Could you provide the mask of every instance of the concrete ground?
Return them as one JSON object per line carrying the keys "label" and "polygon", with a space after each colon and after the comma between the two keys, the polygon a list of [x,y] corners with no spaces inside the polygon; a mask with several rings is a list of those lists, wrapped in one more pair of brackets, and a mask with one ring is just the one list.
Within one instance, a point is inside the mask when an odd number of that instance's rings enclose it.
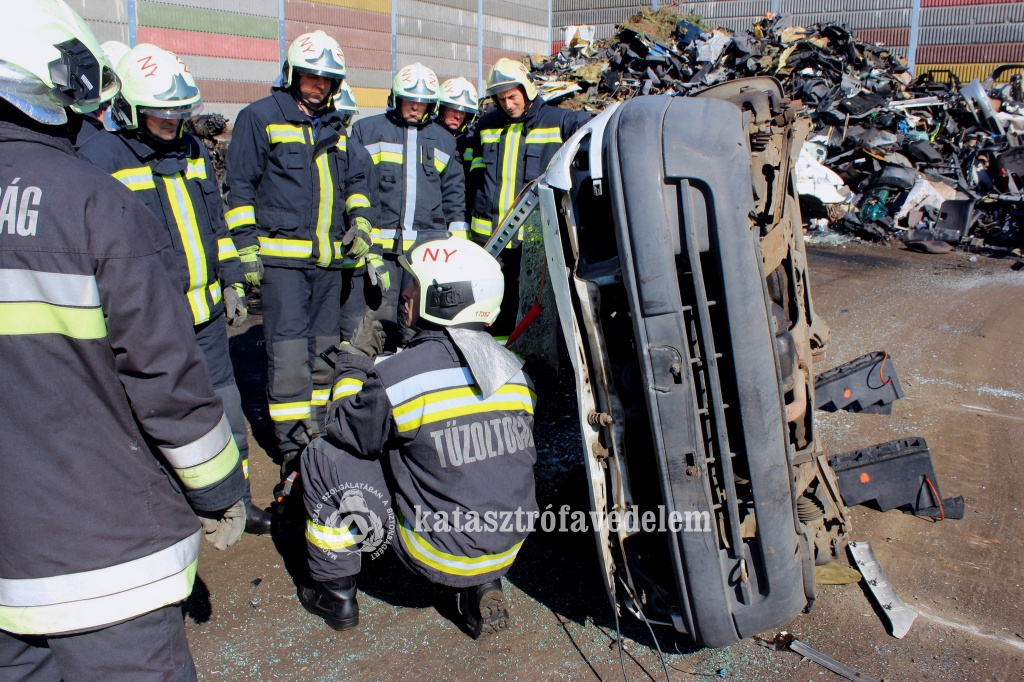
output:
{"label": "concrete ground", "polygon": [[[939,521],[853,507],[853,539],[870,541],[896,592],[920,615],[904,640],[892,638],[861,585],[822,586],[812,611],[784,628],[816,649],[876,679],[892,682],[915,680],[1024,680],[1024,616],[1022,610],[1024,503],[1019,466],[1024,464],[1024,350],[1020,336],[1024,314],[1024,272],[1014,270],[1014,261],[956,253],[937,257],[854,243],[848,247],[812,248],[809,253],[816,309],[832,326],[832,341],[823,370],[877,349],[891,353],[906,395],[889,416],[817,413],[823,451],[833,454],[907,436],[927,437],[943,494],[966,497],[966,519]],[[366,563],[360,579],[361,626],[338,634],[301,608],[293,586],[304,565],[302,541],[247,536],[225,553],[204,544],[195,592],[186,607],[189,638],[202,680],[621,680],[620,652],[629,680],[665,680],[652,635],[629,617],[622,618],[623,652],[617,646],[613,615],[596,575],[597,561],[590,536],[537,533],[526,542],[506,582],[515,620],[508,631],[486,642],[473,642],[452,622],[450,601],[415,580],[386,556]],[[843,679],[793,653],[759,646],[753,638],[720,650],[700,649],[664,628],[654,630],[672,680],[703,679],[823,681]],[[540,504],[587,509],[572,402],[564,383],[548,391],[538,409],[538,495]],[[252,430],[250,465],[256,502],[268,505],[278,469],[261,447],[270,443],[263,393],[265,370],[259,314],[232,338],[232,352]]]}

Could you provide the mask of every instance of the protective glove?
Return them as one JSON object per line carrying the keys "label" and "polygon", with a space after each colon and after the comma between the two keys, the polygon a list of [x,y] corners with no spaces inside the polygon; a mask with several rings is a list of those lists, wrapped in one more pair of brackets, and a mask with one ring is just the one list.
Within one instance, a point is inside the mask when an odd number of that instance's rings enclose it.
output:
{"label": "protective glove", "polygon": [[246,517],[244,502],[240,500],[222,513],[220,519],[200,517],[206,540],[214,544],[216,549],[223,550],[235,544],[244,532]]}
{"label": "protective glove", "polygon": [[359,324],[354,330],[350,341],[342,344],[341,349],[352,354],[359,354],[374,358],[383,352],[386,336],[380,321],[375,318],[376,311],[371,309],[367,311]]}
{"label": "protective glove", "polygon": [[255,287],[259,286],[264,274],[264,267],[260,258],[258,245],[254,245],[238,250],[246,280],[251,286]]}
{"label": "protective glove", "polygon": [[372,284],[379,286],[382,294],[387,292],[390,288],[390,274],[384,267],[383,259],[378,255],[370,253],[367,257],[367,267],[369,276]]}
{"label": "protective glove", "polygon": [[342,243],[347,246],[346,254],[350,259],[358,260],[367,254],[372,244],[371,233],[372,226],[366,218],[358,216],[354,216],[349,219],[349,228],[343,238]]}
{"label": "protective glove", "polygon": [[228,322],[233,327],[240,327],[245,321],[247,317],[247,308],[245,302],[244,286],[239,282],[229,286],[224,289],[224,303]]}

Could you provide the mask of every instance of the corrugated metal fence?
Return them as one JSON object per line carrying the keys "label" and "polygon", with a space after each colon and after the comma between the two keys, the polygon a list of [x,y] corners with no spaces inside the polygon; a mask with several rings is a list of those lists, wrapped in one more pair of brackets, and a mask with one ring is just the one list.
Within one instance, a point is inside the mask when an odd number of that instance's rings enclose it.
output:
{"label": "corrugated metal fence", "polygon": [[233,120],[244,105],[269,94],[269,85],[280,72],[285,47],[300,34],[321,29],[339,41],[346,55],[349,78],[364,116],[384,110],[394,68],[416,61],[426,64],[442,79],[461,75],[475,81],[484,78],[495,60],[503,56],[518,57],[525,53],[550,51],[550,0],[257,0],[66,0],[87,21],[101,42],[114,39],[128,44],[149,42],[179,54],[199,81],[207,111],[221,113]]}
{"label": "corrugated metal fence", "polygon": [[[822,22],[832,22],[855,29],[860,40],[885,45],[901,56],[907,57],[917,74],[933,69],[949,69],[962,80],[987,76],[997,64],[1009,62],[1024,62],[1024,0],[919,0],[915,6],[914,0],[723,0],[710,2],[680,2],[674,11],[684,16],[691,11],[703,17],[708,24],[740,31],[748,29],[753,21],[772,11],[793,14],[795,24],[807,26]],[[595,25],[598,39],[611,37],[615,26],[652,2],[639,0],[553,0],[553,43],[561,40],[561,26]],[[918,28],[916,45],[911,46],[912,26],[916,12]]]}

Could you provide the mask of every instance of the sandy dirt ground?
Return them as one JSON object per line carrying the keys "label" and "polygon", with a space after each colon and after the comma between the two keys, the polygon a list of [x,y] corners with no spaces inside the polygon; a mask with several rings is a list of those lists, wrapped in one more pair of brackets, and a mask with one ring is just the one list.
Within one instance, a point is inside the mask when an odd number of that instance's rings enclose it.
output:
{"label": "sandy dirt ground", "polygon": [[[784,627],[807,644],[871,677],[888,682],[919,680],[1024,680],[1024,496],[1021,470],[1024,439],[1024,276],[1013,260],[955,254],[932,256],[856,243],[847,247],[809,249],[816,310],[832,325],[832,343],[819,372],[876,349],[890,352],[906,394],[889,416],[818,413],[820,440],[825,453],[836,453],[908,436],[927,437],[943,494],[966,497],[966,519],[936,522],[899,513],[852,507],[853,539],[870,541],[896,592],[921,615],[903,640],[892,638],[862,585],[821,586],[812,611]],[[597,576],[597,558],[590,535],[539,533],[528,539],[505,583],[513,608],[513,625],[498,638],[474,642],[453,622],[451,599],[412,578],[389,556],[366,562],[360,580],[361,625],[339,634],[302,609],[294,593],[305,562],[301,539],[246,536],[223,554],[204,544],[195,592],[185,608],[188,632],[201,680],[622,680],[621,654],[629,680],[665,680],[655,641],[644,626],[624,616],[620,652],[612,612]],[[701,649],[665,628],[654,628],[671,680],[723,679],[810,682],[843,679],[794,653],[762,647],[752,638],[722,650]],[[587,509],[573,403],[564,382],[544,385],[538,412],[538,496],[541,507]],[[250,456],[253,492],[257,502],[267,505],[279,470],[263,450],[271,444],[264,401],[265,367],[259,311],[232,337],[232,353],[252,431]]]}

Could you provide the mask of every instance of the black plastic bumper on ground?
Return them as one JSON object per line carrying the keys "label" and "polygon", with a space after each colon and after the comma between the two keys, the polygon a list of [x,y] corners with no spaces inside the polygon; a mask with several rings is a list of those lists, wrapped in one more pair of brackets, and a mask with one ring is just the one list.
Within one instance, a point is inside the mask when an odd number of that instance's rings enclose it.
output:
{"label": "black plastic bumper on ground", "polygon": [[[803,564],[793,505],[783,404],[757,243],[747,217],[752,208],[749,163],[740,109],[731,103],[712,99],[638,97],[622,105],[608,125],[606,160],[622,270],[631,306],[663,493],[669,510],[708,512],[713,520],[711,533],[680,532],[670,535],[666,556],[673,564],[678,611],[696,642],[718,647],[791,621],[806,604]],[[756,514],[756,533],[741,529],[741,514]],[[643,498],[645,481],[632,480],[633,499]]]}
{"label": "black plastic bumper on ground", "polygon": [[862,356],[818,375],[815,381],[815,397],[817,409],[833,412],[839,409],[854,412],[891,415],[892,402],[903,397],[903,392],[891,358],[882,350]]}

